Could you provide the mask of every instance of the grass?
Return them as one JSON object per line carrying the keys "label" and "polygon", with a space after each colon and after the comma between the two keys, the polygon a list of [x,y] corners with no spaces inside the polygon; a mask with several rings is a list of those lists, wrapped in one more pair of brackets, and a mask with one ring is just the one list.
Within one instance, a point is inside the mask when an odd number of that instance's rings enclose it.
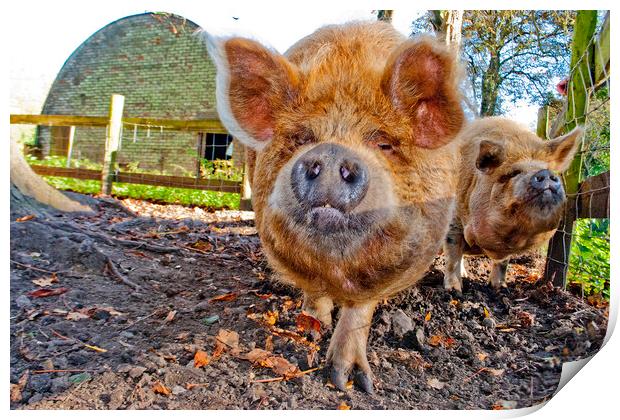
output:
{"label": "grass", "polygon": [[[122,183],[113,183],[112,195],[121,198],[132,198],[172,204],[206,207],[214,209],[226,208],[231,209],[239,209],[240,194],[170,187]],[[49,184],[60,190],[66,190],[86,194],[98,194],[102,188],[99,180],[85,180],[63,177],[43,176]],[[29,164],[35,164],[58,167],[64,167],[66,163],[66,158],[52,156],[39,160],[32,156],[26,156]],[[72,167],[101,170],[101,164],[82,159],[72,161]],[[140,170],[142,174],[148,171]]]}

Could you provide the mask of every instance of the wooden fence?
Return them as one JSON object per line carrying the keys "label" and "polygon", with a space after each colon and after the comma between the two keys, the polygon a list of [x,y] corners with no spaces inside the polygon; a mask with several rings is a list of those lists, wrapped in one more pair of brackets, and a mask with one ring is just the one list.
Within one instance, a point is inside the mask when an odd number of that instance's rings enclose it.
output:
{"label": "wooden fence", "polygon": [[[545,271],[545,279],[560,287],[566,287],[567,274],[574,228],[573,224],[578,219],[604,219],[609,218],[610,171],[583,179],[589,171],[585,170],[584,165],[589,155],[596,152],[597,148],[592,145],[589,120],[599,113],[606,113],[603,117],[609,122],[609,108],[610,42],[609,38],[610,30],[609,13],[608,11],[597,34],[597,11],[578,11],[575,22],[571,50],[570,75],[568,81],[566,100],[554,121],[549,121],[549,107],[543,108],[539,111],[537,129],[538,135],[543,138],[553,138],[580,125],[586,127],[586,135],[580,150],[563,177],[568,200],[565,209],[562,220],[556,233],[549,243]],[[594,105],[597,93],[603,88],[607,89],[606,98]],[[609,144],[601,146],[609,152]]]}
{"label": "wooden fence", "polygon": [[242,208],[250,208],[250,202],[249,187],[243,188],[246,175],[246,170],[243,174],[244,178],[241,182],[217,179],[201,178],[198,170],[196,177],[160,175],[119,171],[117,167],[117,155],[119,148],[121,132],[121,126],[127,125],[155,127],[167,130],[214,133],[219,134],[227,134],[226,130],[219,120],[214,119],[204,120],[181,120],[146,118],[126,118],[122,117],[124,98],[120,95],[113,95],[110,102],[109,116],[44,115],[11,114],[10,119],[10,124],[28,124],[44,126],[71,127],[69,138],[68,153],[67,160],[69,165],[73,148],[74,127],[107,127],[103,167],[101,171],[97,170],[68,167],[64,168],[39,165],[32,165],[33,170],[40,175],[66,177],[90,180],[100,180],[102,184],[101,192],[105,194],[111,194],[113,182],[196,189],[221,192],[238,193],[242,195]]}

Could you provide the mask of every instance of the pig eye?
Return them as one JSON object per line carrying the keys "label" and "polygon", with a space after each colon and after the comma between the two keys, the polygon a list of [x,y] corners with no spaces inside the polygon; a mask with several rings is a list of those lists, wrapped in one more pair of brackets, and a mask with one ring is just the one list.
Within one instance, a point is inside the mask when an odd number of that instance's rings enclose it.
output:
{"label": "pig eye", "polygon": [[499,182],[502,183],[508,182],[511,179],[517,176],[523,172],[520,170],[515,170],[507,174],[503,175],[499,178]]}
{"label": "pig eye", "polygon": [[370,145],[377,148],[382,151],[386,153],[390,153],[394,150],[394,146],[392,143],[391,139],[388,134],[382,131],[376,131],[368,136],[368,141]]}
{"label": "pig eye", "polygon": [[305,144],[314,142],[316,140],[314,135],[311,130],[303,129],[291,135],[291,140],[293,141],[296,146],[301,146]]}

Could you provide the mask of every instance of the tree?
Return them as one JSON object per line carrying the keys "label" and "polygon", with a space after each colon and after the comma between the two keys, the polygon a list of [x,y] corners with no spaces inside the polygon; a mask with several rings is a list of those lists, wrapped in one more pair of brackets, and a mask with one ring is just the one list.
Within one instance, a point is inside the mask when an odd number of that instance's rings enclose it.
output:
{"label": "tree", "polygon": [[[542,104],[549,98],[554,87],[551,78],[564,76],[568,74],[570,30],[574,17],[574,11],[520,11],[472,10],[463,12],[462,25],[462,57],[466,64],[474,101],[480,104],[479,113],[482,117],[502,113],[503,102],[525,98],[532,102]],[[412,24],[414,31],[431,29],[437,20],[437,11],[433,11]]]}
{"label": "tree", "polygon": [[455,46],[459,48],[461,43],[462,25],[463,11],[455,10],[433,10],[431,13],[431,17],[430,22],[434,30],[446,44]]}
{"label": "tree", "polygon": [[380,21],[384,21],[390,23],[392,22],[393,12],[393,10],[377,10],[377,19]]}

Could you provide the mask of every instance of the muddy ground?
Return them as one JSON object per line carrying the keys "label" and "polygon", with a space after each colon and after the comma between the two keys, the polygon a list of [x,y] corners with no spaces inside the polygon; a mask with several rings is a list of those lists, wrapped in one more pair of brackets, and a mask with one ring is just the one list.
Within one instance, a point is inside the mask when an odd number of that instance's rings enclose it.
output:
{"label": "muddy ground", "polygon": [[462,296],[441,290],[441,260],[439,256],[418,288],[412,288],[379,305],[374,316],[369,343],[369,359],[375,375],[375,394],[369,397],[354,386],[347,392],[336,391],[327,379],[327,369],[322,370],[330,334],[300,315],[300,292],[277,282],[268,268],[249,213],[230,211],[213,212],[176,206],[166,206],[131,200],[116,201],[85,197],[80,197],[97,211],[92,216],[40,215],[30,219],[19,208],[11,208],[11,405],[12,409],[413,409],[498,409],[530,406],[549,399],[557,388],[562,362],[587,357],[598,350],[605,334],[608,312],[540,281],[543,259],[536,255],[521,256],[510,266],[508,289],[496,295],[485,283],[491,266],[485,258],[470,258],[466,264],[469,273]]}

